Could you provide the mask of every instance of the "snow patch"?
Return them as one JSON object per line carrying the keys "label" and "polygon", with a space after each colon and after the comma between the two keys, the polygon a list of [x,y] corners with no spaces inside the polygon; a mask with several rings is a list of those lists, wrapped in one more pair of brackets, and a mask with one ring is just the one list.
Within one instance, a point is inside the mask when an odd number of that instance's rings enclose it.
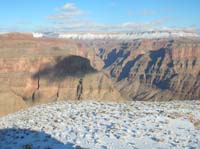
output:
{"label": "snow patch", "polygon": [[190,117],[193,115],[193,120],[199,120],[200,112],[200,101],[184,101],[162,102],[142,102],[118,103],[110,102],[110,103],[87,101],[75,102],[69,101],[67,102],[59,102],[36,106],[27,110],[8,115],[8,116],[0,118],[0,143],[2,148],[21,148],[27,145],[31,146],[33,148],[70,148],[78,146],[84,148],[95,148],[99,149],[106,148],[116,148],[121,149],[125,148],[129,149],[136,148],[200,148],[200,130],[195,127]]}
{"label": "snow patch", "polygon": [[120,33],[60,33],[58,37],[59,38],[76,39],[89,40],[102,39],[100,40],[107,39],[124,40],[142,39],[146,39],[163,38],[169,38],[186,37],[199,37],[199,35],[193,32],[187,32],[183,31],[179,30],[181,31],[156,31],[138,32]]}
{"label": "snow patch", "polygon": [[36,38],[40,38],[44,37],[44,34],[40,33],[37,33],[35,32],[31,34],[34,36],[32,37]]}

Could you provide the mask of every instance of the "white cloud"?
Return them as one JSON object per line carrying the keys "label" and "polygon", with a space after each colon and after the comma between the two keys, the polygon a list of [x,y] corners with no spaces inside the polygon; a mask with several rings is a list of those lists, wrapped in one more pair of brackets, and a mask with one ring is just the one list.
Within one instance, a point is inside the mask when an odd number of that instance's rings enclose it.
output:
{"label": "white cloud", "polygon": [[[71,30],[80,31],[126,31],[143,30],[155,28],[159,26],[159,25],[163,23],[163,20],[155,20],[150,22],[140,23],[129,22],[120,24],[103,24],[97,23],[92,21],[84,20],[84,17],[81,18],[80,16],[82,16],[85,12],[81,10],[73,3],[68,3],[58,9],[59,13],[55,14],[52,14],[46,17],[49,19],[50,19],[53,26],[55,26],[51,28],[57,31],[67,31]],[[141,13],[146,15],[149,14],[154,13],[153,11],[147,10],[143,10]],[[112,0],[112,3],[114,4],[117,2],[114,0]]]}
{"label": "white cloud", "polygon": [[71,18],[82,15],[84,13],[81,11],[75,11],[71,12],[67,12],[55,14],[52,14],[46,17],[49,19],[64,19]]}
{"label": "white cloud", "polygon": [[[115,32],[122,31],[147,31],[160,29],[164,29],[166,28],[161,26],[168,21],[171,21],[171,18],[162,18],[154,20],[147,22],[139,22],[141,23],[135,22],[127,22],[119,24],[102,24],[94,22],[90,20],[85,20],[85,18],[83,14],[85,14],[85,11],[83,11],[77,7],[74,3],[68,3],[58,9],[59,12],[56,14],[52,14],[46,17],[51,21],[52,25],[48,27],[48,30],[59,32],[72,31],[117,31]],[[149,10],[144,10],[139,12],[136,14],[145,15],[153,14],[156,12]],[[133,15],[133,12],[129,12],[132,13],[129,15]],[[113,3],[115,2],[114,0]]]}
{"label": "white cloud", "polygon": [[75,5],[74,3],[68,3],[66,4],[62,7],[59,9],[66,11],[73,11],[78,9]]}
{"label": "white cloud", "polygon": [[138,23],[134,22],[129,22],[118,24],[102,24],[87,20],[71,19],[62,19],[59,21],[57,21],[57,20],[53,22],[53,27],[51,27],[48,29],[54,31],[58,32],[77,31],[100,31],[111,32],[135,31],[148,31],[160,29],[166,29],[161,25],[167,21],[169,20],[165,18],[160,18],[162,19],[153,20],[149,22]]}
{"label": "white cloud", "polygon": [[57,9],[59,12],[55,14],[51,14],[46,17],[48,19],[54,20],[54,22],[59,21],[57,22],[62,21],[62,19],[66,20],[67,19],[73,19],[79,16],[84,14],[84,11],[83,11],[76,7],[77,6],[73,3],[68,3],[63,6]]}

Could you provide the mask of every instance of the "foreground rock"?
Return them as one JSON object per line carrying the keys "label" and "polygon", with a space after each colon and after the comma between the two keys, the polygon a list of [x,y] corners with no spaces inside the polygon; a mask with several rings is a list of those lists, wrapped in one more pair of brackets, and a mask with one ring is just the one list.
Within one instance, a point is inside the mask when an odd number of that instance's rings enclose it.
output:
{"label": "foreground rock", "polygon": [[198,148],[200,145],[200,116],[199,112],[200,108],[200,101],[187,101],[181,102],[177,101],[169,102],[142,102],[120,103],[106,102],[108,103],[87,101],[88,102],[60,102],[37,106],[30,109],[6,116],[7,117],[0,118],[0,143],[2,148],[20,148],[24,147],[39,148],[71,148],[75,147],[90,148],[167,148]]}

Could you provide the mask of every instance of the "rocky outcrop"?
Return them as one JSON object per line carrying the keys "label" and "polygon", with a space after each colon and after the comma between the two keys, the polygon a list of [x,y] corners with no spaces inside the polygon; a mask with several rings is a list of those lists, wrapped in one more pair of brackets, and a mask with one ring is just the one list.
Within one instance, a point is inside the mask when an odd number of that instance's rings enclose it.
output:
{"label": "rocky outcrop", "polygon": [[[103,67],[102,61],[97,56],[97,60],[93,55],[96,55],[94,49],[85,49],[83,43],[75,43],[74,41],[53,39],[35,39],[29,35],[17,34],[9,34],[7,35],[0,36],[0,93],[0,115],[4,115],[25,108],[32,106],[36,104],[45,103],[61,100],[75,100],[79,97],[80,100],[123,100],[119,92],[114,87],[111,78],[98,68]],[[82,79],[82,91],[80,95],[77,95],[77,92],[80,79]],[[91,60],[93,60],[91,64]]]}
{"label": "rocky outcrop", "polygon": [[8,34],[0,35],[0,115],[4,115],[37,104],[63,100],[84,100],[88,99],[95,100],[109,100],[113,101],[130,100],[150,100],[154,101],[179,100],[200,100],[200,38],[194,38],[138,39],[130,41],[110,40],[75,40],[65,39],[43,38],[34,38],[29,34],[16,34]]}
{"label": "rocky outcrop", "polygon": [[[199,39],[163,39],[161,40],[141,40],[133,41],[133,43],[126,43],[127,47],[124,48],[125,43],[121,44],[121,47],[110,49],[99,50],[101,57],[105,63],[104,67],[114,79],[115,85],[118,89],[126,98],[136,100],[164,100],[162,101],[171,100],[191,100],[200,99],[200,62],[199,64],[200,48]],[[102,51],[107,51],[107,53],[103,53]]]}

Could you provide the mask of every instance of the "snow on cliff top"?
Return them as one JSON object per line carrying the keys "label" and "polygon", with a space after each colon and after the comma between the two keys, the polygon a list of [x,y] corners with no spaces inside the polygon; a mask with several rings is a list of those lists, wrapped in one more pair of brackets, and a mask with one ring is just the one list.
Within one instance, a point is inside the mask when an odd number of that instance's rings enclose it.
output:
{"label": "snow on cliff top", "polygon": [[70,33],[71,32],[65,33],[53,33],[49,32],[45,33],[33,33],[33,37],[38,38],[44,37],[48,37],[74,39],[89,40],[101,39],[106,39],[125,40],[141,39],[148,38],[146,39],[158,38],[168,38],[187,37],[199,37],[199,36],[196,32],[180,30],[169,30],[165,31],[152,31],[134,32],[127,32],[129,33],[124,32],[112,33],[113,32],[108,33],[104,33],[98,32],[99,33],[91,32],[86,32],[78,33],[74,32]]}
{"label": "snow on cliff top", "polygon": [[114,148],[112,149],[129,148],[200,148],[200,101],[189,101],[157,102],[142,102],[120,103],[108,103],[87,101],[82,101],[80,102],[62,102],[52,103],[45,105],[39,105],[24,111],[19,112],[0,118],[0,148],[21,148],[25,147],[40,148],[74,148],[78,147],[87,148]]}

